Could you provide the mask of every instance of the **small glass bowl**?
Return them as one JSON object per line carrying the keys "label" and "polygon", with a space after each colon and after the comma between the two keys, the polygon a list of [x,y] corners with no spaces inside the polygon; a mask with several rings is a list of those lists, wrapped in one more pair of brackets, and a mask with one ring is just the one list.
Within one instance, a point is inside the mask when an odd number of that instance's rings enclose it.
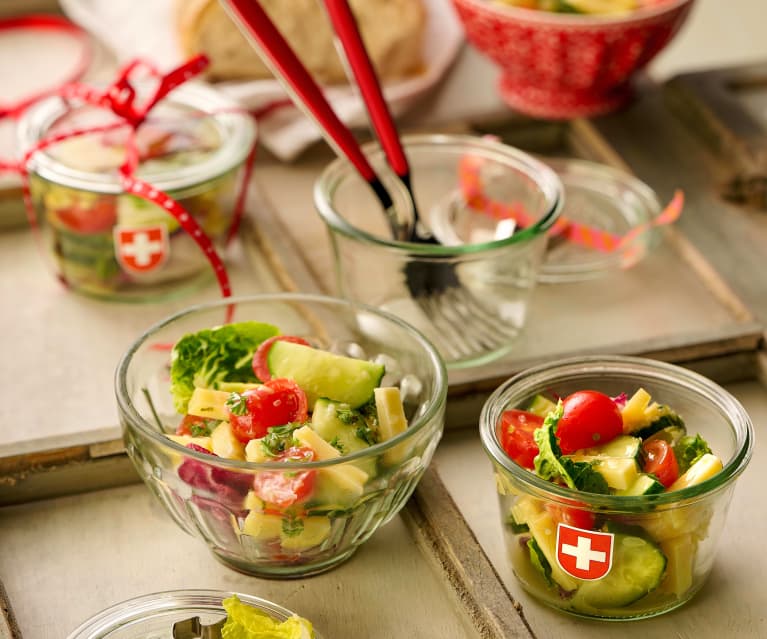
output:
{"label": "small glass bowl", "polygon": [[[276,578],[301,577],[322,572],[342,563],[383,524],[390,520],[405,504],[431,460],[443,432],[447,387],[445,367],[434,347],[413,328],[392,315],[364,305],[328,297],[298,294],[266,294],[241,299],[223,300],[190,308],[152,327],[130,347],[116,371],[116,395],[126,450],[141,478],[181,529],[203,541],[219,561],[246,574]],[[354,357],[379,360],[387,369],[381,385],[400,386],[409,427],[397,436],[364,449],[324,461],[282,463],[273,461],[251,462],[208,455],[189,448],[165,436],[174,433],[182,418],[173,407],[169,377],[170,349],[182,335],[224,324],[228,309],[233,312],[232,321],[254,320],[275,325],[285,335],[300,336],[318,348]],[[254,481],[288,480],[303,472],[312,473],[305,483],[310,492],[287,509],[266,504],[253,496]]]}
{"label": "small glass bowl", "polygon": [[[123,192],[117,170],[125,160],[124,147],[128,126],[113,130],[70,137],[33,154],[28,163],[30,194],[45,254],[58,278],[74,291],[102,299],[143,302],[182,295],[212,280],[213,271],[202,250],[163,207]],[[232,225],[236,198],[241,187],[243,165],[257,135],[254,120],[219,92],[206,86],[194,83],[181,86],[155,108],[137,133],[142,158],[136,176],[178,201],[195,219],[214,244],[217,251],[221,251]],[[27,111],[18,126],[19,149],[26,150],[55,134],[119,122],[113,113],[52,97],[43,100]]]}
{"label": "small glass bowl", "polygon": [[[623,171],[598,163],[583,160],[563,158],[548,158],[544,161],[557,173],[563,183],[565,203],[560,217],[578,224],[619,237],[632,233],[631,239],[618,250],[606,252],[558,238],[550,238],[547,253],[539,274],[539,282],[560,283],[594,279],[618,270],[631,268],[644,258],[659,241],[660,231],[650,223],[661,213],[661,205],[653,189],[637,178]],[[642,226],[642,232],[634,231]]]}
{"label": "small glass bowl", "polygon": [[[194,617],[199,617],[202,624],[207,625],[215,623],[226,616],[222,601],[234,594],[244,603],[260,610],[277,620],[284,621],[295,614],[289,610],[262,598],[249,595],[211,590],[178,590],[155,593],[133,598],[110,607],[93,616],[68,635],[67,639],[172,639],[173,624]],[[321,639],[320,635],[315,632],[315,639]]]}
{"label": "small glass bowl", "polygon": [[[569,359],[523,371],[500,386],[485,403],[480,416],[480,433],[483,446],[493,463],[507,551],[515,575],[530,594],[550,607],[579,616],[610,620],[638,619],[659,615],[683,605],[702,587],[712,568],[736,480],[750,461],[753,443],[753,426],[742,405],[721,387],[698,374],[677,366],[643,358],[615,356],[595,356]],[[690,434],[700,433],[723,463],[723,470],[705,481],[677,491],[638,496],[602,495],[571,490],[543,479],[512,461],[501,446],[497,426],[505,409],[528,407],[533,397],[542,394],[564,397],[578,390],[596,390],[612,396],[632,392],[642,387],[660,404],[666,404],[682,415]],[[622,531],[660,551],[667,561],[658,585],[647,593],[626,588],[620,579],[635,553],[614,553],[608,574],[589,580],[575,578],[562,567],[557,554],[557,540],[568,523],[575,532],[588,535],[592,529]],[[527,544],[533,537],[552,568],[548,581],[534,564],[534,556]]]}
{"label": "small glass bowl", "polygon": [[[419,329],[436,345],[449,368],[468,367],[488,362],[510,352],[526,320],[529,299],[535,286],[547,243],[546,231],[556,220],[562,206],[562,185],[554,171],[530,155],[491,139],[456,135],[404,136],[403,143],[411,168],[413,188],[420,218],[440,243],[428,243],[394,240],[390,222],[367,184],[346,161],[336,160],[325,169],[314,187],[315,206],[326,225],[333,250],[338,290],[343,297],[379,307],[398,315]],[[413,217],[411,200],[377,145],[367,145],[364,150],[395,201],[395,226],[407,226]],[[513,208],[526,212],[528,222],[515,228],[504,212]],[[501,210],[478,204],[475,195]],[[475,178],[474,186],[467,186],[469,178]]]}

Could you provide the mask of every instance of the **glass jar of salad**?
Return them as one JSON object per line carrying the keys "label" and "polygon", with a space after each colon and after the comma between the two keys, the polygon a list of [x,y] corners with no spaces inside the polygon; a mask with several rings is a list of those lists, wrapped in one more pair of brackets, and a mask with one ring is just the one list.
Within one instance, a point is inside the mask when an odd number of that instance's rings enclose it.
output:
{"label": "glass jar of salad", "polygon": [[[212,279],[213,272],[206,256],[193,239],[163,207],[123,191],[117,172],[126,159],[126,144],[130,131],[128,125],[104,131],[102,127],[120,121],[113,112],[51,96],[29,109],[19,124],[19,148],[29,151],[42,141],[62,134],[63,139],[33,154],[28,163],[30,193],[37,227],[41,232],[44,250],[57,276],[74,291],[101,298],[134,301],[146,301],[180,295]],[[186,84],[176,89],[153,109],[135,134],[139,161],[136,176],[178,201],[208,235],[217,251],[222,250],[234,219],[235,202],[241,187],[241,170],[256,137],[255,121],[217,91],[202,84]],[[95,130],[81,135],[67,135],[79,129]]]}
{"label": "glass jar of salad", "polygon": [[585,618],[634,619],[654,616],[681,606],[701,588],[711,570],[736,479],[745,468],[752,452],[753,427],[743,407],[724,389],[700,375],[677,366],[646,359],[616,356],[573,358],[523,371],[499,387],[486,402],[479,419],[482,443],[493,463],[508,554],[515,574],[528,593],[550,606]]}

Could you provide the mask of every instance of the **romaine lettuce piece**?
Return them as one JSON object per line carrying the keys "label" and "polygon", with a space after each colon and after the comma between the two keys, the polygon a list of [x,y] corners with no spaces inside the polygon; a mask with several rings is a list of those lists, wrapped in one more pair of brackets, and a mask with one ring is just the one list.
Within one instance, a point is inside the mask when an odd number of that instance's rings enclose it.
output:
{"label": "romaine lettuce piece", "polygon": [[175,408],[181,413],[186,413],[188,404],[195,387],[216,389],[219,382],[258,382],[252,367],[252,356],[262,341],[279,333],[278,328],[272,325],[253,321],[246,321],[203,330],[183,336],[174,346],[171,355],[171,390]]}
{"label": "romaine lettuce piece", "polygon": [[222,639],[311,639],[315,636],[312,625],[308,620],[295,616],[281,622],[274,619],[262,611],[242,602],[234,595],[221,602],[227,613],[227,619],[222,629]]}

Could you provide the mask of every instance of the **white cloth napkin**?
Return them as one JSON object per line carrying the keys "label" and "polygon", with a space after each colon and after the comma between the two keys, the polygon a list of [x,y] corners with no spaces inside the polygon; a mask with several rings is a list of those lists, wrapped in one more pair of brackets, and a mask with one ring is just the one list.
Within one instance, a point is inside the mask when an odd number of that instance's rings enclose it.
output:
{"label": "white cloth napkin", "polygon": [[[60,0],[60,5],[69,18],[90,32],[112,51],[119,63],[138,56],[149,59],[162,69],[170,68],[183,61],[172,24],[172,0]],[[426,70],[417,76],[384,87],[385,96],[395,116],[401,115],[422,95],[437,83],[451,65],[463,42],[463,30],[448,0],[423,0],[427,11],[427,22],[423,50]],[[279,159],[290,160],[321,136],[314,124],[294,108],[276,110],[260,120],[259,134],[261,142]],[[250,81],[219,83],[217,87],[247,108],[257,108],[286,96],[277,80]],[[366,123],[364,107],[352,88],[332,88],[326,93],[338,116],[350,126],[360,126]]]}

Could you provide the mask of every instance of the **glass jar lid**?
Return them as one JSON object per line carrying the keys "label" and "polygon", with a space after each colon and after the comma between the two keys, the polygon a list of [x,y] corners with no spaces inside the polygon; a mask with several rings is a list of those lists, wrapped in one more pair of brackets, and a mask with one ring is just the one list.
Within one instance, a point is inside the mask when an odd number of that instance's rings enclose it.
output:
{"label": "glass jar lid", "polygon": [[[198,184],[215,178],[236,167],[244,161],[255,140],[256,128],[253,118],[216,90],[201,83],[190,83],[179,87],[153,109],[146,121],[137,130],[136,141],[140,157],[137,175],[160,190],[171,191]],[[116,194],[122,192],[117,171],[125,159],[125,143],[129,133],[128,124],[119,128],[69,137],[33,155],[27,169],[54,183],[95,192]],[[19,123],[19,146],[21,150],[30,149],[41,140],[61,133],[120,122],[118,117],[110,111],[87,105],[69,103],[57,96],[42,101],[29,110]]]}
{"label": "glass jar lid", "polygon": [[[544,160],[559,176],[564,188],[564,204],[560,219],[578,226],[581,231],[579,241],[570,240],[567,233],[550,236],[546,257],[539,274],[538,281],[549,283],[570,282],[597,278],[619,269],[630,268],[639,262],[656,243],[659,237],[658,228],[651,225],[661,212],[661,206],[655,193],[649,186],[630,174],[599,163],[577,159],[554,158]],[[587,236],[604,232],[619,245],[610,249],[595,242],[591,246]]]}
{"label": "glass jar lid", "polygon": [[[213,624],[227,616],[221,602],[235,593],[212,590],[176,590],[145,595],[119,603],[100,612],[82,624],[69,635],[67,639],[173,639],[173,623],[197,617],[203,625]],[[237,597],[245,604],[258,609],[279,621],[283,621],[294,615],[290,610],[261,598],[236,592]],[[315,639],[321,638],[315,631]]]}

